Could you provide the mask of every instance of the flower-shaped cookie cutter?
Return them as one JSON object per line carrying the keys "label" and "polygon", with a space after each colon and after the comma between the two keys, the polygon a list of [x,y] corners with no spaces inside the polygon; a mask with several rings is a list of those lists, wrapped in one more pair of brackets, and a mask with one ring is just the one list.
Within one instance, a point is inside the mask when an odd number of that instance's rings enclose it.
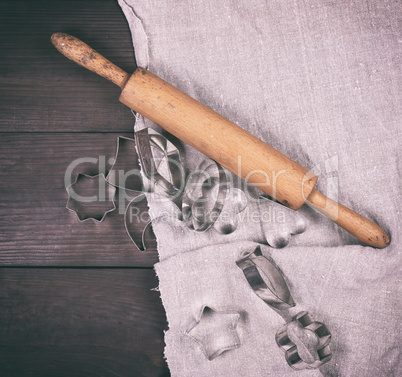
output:
{"label": "flower-shaped cookie cutter", "polygon": [[[325,324],[313,320],[309,312],[303,311],[294,316],[292,322],[288,323],[282,328],[277,331],[275,339],[278,345],[285,353],[286,360],[291,367],[296,370],[307,369],[316,369],[331,359],[332,355],[329,345],[331,339],[331,335]],[[304,330],[307,330],[315,339],[310,343],[314,343],[312,352],[310,348],[306,351],[310,354],[309,361],[306,356],[302,357],[300,348],[307,348],[304,341],[299,342],[291,335],[290,328],[293,321],[295,323]]]}

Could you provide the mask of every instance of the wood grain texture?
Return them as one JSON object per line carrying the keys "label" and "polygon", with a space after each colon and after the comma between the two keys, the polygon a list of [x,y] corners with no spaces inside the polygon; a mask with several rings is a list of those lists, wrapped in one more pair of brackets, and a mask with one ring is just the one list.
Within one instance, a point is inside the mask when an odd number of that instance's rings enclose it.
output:
{"label": "wood grain texture", "polygon": [[330,219],[335,223],[347,231],[362,242],[367,245],[378,248],[385,248],[390,242],[389,237],[382,228],[370,220],[362,216],[350,209],[325,196],[317,190],[313,190],[309,197],[307,202],[310,206]]}
{"label": "wood grain texture", "polygon": [[130,111],[118,102],[120,89],[94,74],[65,59],[53,46],[50,41],[51,35],[56,32],[65,32],[73,34],[89,43],[103,55],[129,73],[136,69],[130,31],[123,13],[115,0],[103,1],[24,1],[9,1],[0,1],[0,45],[1,49],[0,64],[0,131],[31,132],[81,132],[92,131],[107,132],[111,131],[126,132],[131,130],[133,121]]}
{"label": "wood grain texture", "polygon": [[229,120],[168,83],[144,68],[138,68],[131,76],[123,89],[119,99],[124,104],[163,128],[167,131],[240,177],[293,210],[299,209],[313,189],[317,180],[317,176],[277,150]]}
{"label": "wood grain texture", "polygon": [[80,40],[65,33],[56,32],[51,37],[51,41],[56,49],[69,59],[75,62],[89,70],[101,76],[122,88],[129,77],[129,74],[112,63],[102,55],[101,55],[96,51]]}
{"label": "wood grain texture", "polygon": [[9,377],[48,376],[68,377],[113,376],[169,376],[162,354],[164,345],[163,332],[167,327],[165,314],[157,291],[151,291],[159,284],[153,270],[135,269],[38,269],[0,268],[0,375]]}
{"label": "wood grain texture", "polygon": [[[132,137],[132,134],[18,134],[3,134],[0,140],[0,173],[2,177],[0,184],[1,199],[0,204],[0,265],[39,266],[138,266],[150,267],[158,261],[156,246],[156,242],[151,242],[146,252],[139,252],[126,234],[124,223],[124,211],[128,202],[125,191],[118,190],[116,194],[116,210],[106,216],[105,220],[101,223],[90,220],[80,223],[76,215],[65,208],[68,197],[65,187],[65,174],[69,166],[79,158],[92,159],[97,163],[87,162],[78,164],[67,176],[74,182],[78,173],[93,175],[103,172],[103,165],[100,161],[105,160],[105,175],[110,170],[110,158],[115,157],[118,136]],[[130,197],[139,194],[131,192]]]}
{"label": "wood grain texture", "polygon": [[[144,253],[137,251],[125,232],[122,214],[110,213],[102,224],[91,221],[80,223],[75,215],[65,208],[67,197],[64,180],[65,171],[71,162],[82,157],[105,158],[107,170],[111,167],[107,160],[115,155],[117,135],[132,137],[134,119],[129,109],[118,102],[119,89],[102,78],[67,60],[51,45],[50,36],[58,31],[74,34],[93,45],[98,51],[129,73],[136,69],[129,27],[116,0],[75,1],[63,0],[14,1],[0,0],[0,174],[0,266],[11,266],[0,268],[0,376],[14,377],[93,376],[168,376],[169,372],[163,357],[163,332],[167,327],[164,311],[157,292],[150,290],[159,284],[151,267],[158,260],[155,243]],[[79,165],[72,172],[72,180],[79,173],[98,174],[100,164],[87,162]],[[109,266],[134,267],[110,269]],[[14,266],[37,266],[33,268],[20,268]],[[64,266],[60,270],[49,266]]]}

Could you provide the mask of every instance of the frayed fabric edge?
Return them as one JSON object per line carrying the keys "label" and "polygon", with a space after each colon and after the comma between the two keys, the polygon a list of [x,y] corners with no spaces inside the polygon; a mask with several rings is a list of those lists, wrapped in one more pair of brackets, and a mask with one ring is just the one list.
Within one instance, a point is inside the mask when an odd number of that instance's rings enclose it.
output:
{"label": "frayed fabric edge", "polygon": [[[167,356],[167,352],[166,335],[170,330],[170,324],[168,320],[169,319],[166,319],[167,323],[167,330],[164,330],[164,341],[165,343],[163,355],[165,361],[169,369],[170,373],[172,373],[172,368],[170,364],[169,366],[169,361]],[[160,278],[159,279],[158,269],[160,262],[154,265],[154,270],[159,282],[158,289],[159,287],[159,296],[161,300],[163,307],[165,308],[164,300],[163,299],[161,289],[161,283],[163,286],[163,284]],[[158,240],[157,238],[157,242],[158,244]]]}
{"label": "frayed fabric edge", "polygon": [[[142,20],[137,15],[132,7],[123,0],[117,0],[129,24],[132,38],[132,43],[134,47],[134,53],[137,65],[147,69],[149,66],[149,49],[148,38]],[[146,127],[146,121],[143,116],[137,113],[135,116],[134,132]],[[170,371],[171,369],[166,353],[166,341],[165,344],[163,356]],[[154,270],[159,282],[159,288],[162,283],[158,275],[158,269],[157,264],[154,266]],[[166,339],[166,334],[170,328],[169,322],[167,320],[167,330],[164,331],[164,338]],[[158,236],[156,235],[157,249],[159,244]],[[165,307],[161,293],[160,294],[162,305]],[[143,174],[142,169],[141,170],[141,174]],[[149,202],[148,207],[149,209]]]}

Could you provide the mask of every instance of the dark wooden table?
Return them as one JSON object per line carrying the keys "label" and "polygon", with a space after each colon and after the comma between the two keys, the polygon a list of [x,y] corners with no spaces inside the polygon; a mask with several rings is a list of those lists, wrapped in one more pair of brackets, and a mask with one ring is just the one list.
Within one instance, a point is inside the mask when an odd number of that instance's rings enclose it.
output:
{"label": "dark wooden table", "polygon": [[[152,290],[159,285],[152,266],[158,261],[155,244],[146,252],[138,252],[126,234],[122,215],[115,211],[99,224],[93,221],[79,222],[75,214],[65,208],[67,197],[64,180],[65,170],[76,159],[85,157],[109,159],[115,155],[117,136],[132,137],[134,118],[129,109],[118,102],[119,89],[105,80],[67,60],[50,43],[51,34],[58,31],[69,33],[83,40],[128,72],[136,69],[129,28],[125,18],[116,0],[72,1],[67,0],[27,1],[0,1],[0,144],[1,194],[0,209],[0,376],[168,376],[169,372],[163,357],[163,330],[167,329],[165,313],[157,290]],[[73,179],[78,173],[97,174],[101,169],[99,164],[88,163],[77,166],[73,171]]]}

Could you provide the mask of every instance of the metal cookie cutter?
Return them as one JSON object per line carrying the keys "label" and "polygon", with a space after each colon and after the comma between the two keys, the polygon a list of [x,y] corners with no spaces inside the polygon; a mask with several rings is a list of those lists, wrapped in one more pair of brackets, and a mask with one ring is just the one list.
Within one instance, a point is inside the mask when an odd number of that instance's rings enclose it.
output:
{"label": "metal cookie cutter", "polygon": [[245,210],[247,206],[247,198],[243,191],[237,188],[230,186],[227,193],[220,216],[218,217],[213,226],[219,233],[224,234],[228,234],[232,233],[238,228],[239,222],[238,214]]}
{"label": "metal cookie cutter", "polygon": [[117,145],[116,154],[113,165],[106,178],[107,181],[113,186],[127,190],[134,191],[143,192],[144,188],[141,176],[138,156],[136,150],[134,139],[119,136],[117,139]]}
{"label": "metal cookie cutter", "polygon": [[[183,167],[180,160],[180,155],[178,149],[165,137],[156,131],[150,128],[145,128],[135,133],[135,140],[139,158],[143,173],[150,182],[144,182],[144,186],[148,184],[144,191],[154,191],[150,184],[157,186],[162,190],[161,194],[165,195],[181,209],[181,196],[183,189],[185,180]],[[144,194],[132,200],[128,205],[125,212],[125,225],[127,233],[139,250],[144,251],[149,241],[155,239],[152,227],[152,221],[147,210],[147,201],[145,195]]]}
{"label": "metal cookie cutter", "polygon": [[[180,156],[177,148],[162,135],[150,128],[146,128],[135,133],[135,140],[123,137],[118,137],[117,150],[114,164],[107,177],[108,182],[112,185],[121,189],[138,192],[138,196],[131,199],[125,209],[124,220],[126,231],[133,243],[142,251],[146,251],[146,245],[155,239],[152,227],[152,221],[148,212],[147,202],[144,192],[152,192],[155,184],[163,190],[156,195],[164,194],[175,203],[182,201],[180,197],[184,179],[184,171],[180,162]],[[140,171],[142,165],[145,181]]]}
{"label": "metal cookie cutter", "polygon": [[150,242],[155,239],[152,226],[152,221],[149,214],[147,210],[147,201],[144,193],[135,198],[127,205],[124,217],[125,229],[131,240],[136,246],[140,251],[145,251]]}
{"label": "metal cookie cutter", "polygon": [[257,202],[260,212],[261,220],[261,225],[269,245],[275,248],[282,248],[288,245],[293,235],[301,234],[306,230],[308,223],[306,218],[297,211],[293,211],[280,203],[262,196],[260,196]]}
{"label": "metal cookie cutter", "polygon": [[307,330],[313,338],[304,336],[304,339],[299,339],[297,335],[291,333],[291,328],[292,322],[285,325],[282,329],[278,330],[275,338],[278,345],[285,353],[286,360],[291,367],[296,370],[305,369],[314,369],[319,367],[330,360],[332,355],[329,345],[331,339],[331,335],[327,328],[323,323],[314,321],[307,311],[303,311],[293,317],[293,322],[303,330]]}
{"label": "metal cookie cutter", "polygon": [[66,208],[76,213],[80,221],[84,221],[92,219],[98,222],[102,222],[107,214],[115,210],[116,208],[114,201],[114,197],[116,189],[107,183],[103,174],[92,176],[80,173],[77,177],[76,181],[66,188],[69,198],[66,205]]}
{"label": "metal cookie cutter", "polygon": [[[295,370],[308,369],[314,369],[319,367],[330,360],[332,355],[329,345],[331,338],[331,334],[327,328],[323,323],[314,321],[307,311],[301,311],[291,321],[283,326],[277,333],[275,338],[278,345],[285,353],[285,357],[288,364]],[[271,261],[263,255],[259,246],[254,251],[245,257],[241,257],[236,263],[242,270],[248,282],[257,295],[270,306],[289,316],[288,310],[296,304],[290,294],[289,289],[281,273]]]}
{"label": "metal cookie cutter", "polygon": [[[189,228],[198,231],[205,231],[215,224],[221,213],[222,209],[226,204],[229,213],[234,216],[227,221],[222,220],[215,226],[220,233],[231,233],[237,226],[235,215],[244,209],[246,204],[239,192],[235,189],[229,190],[226,174],[221,165],[212,160],[203,160],[190,175],[189,179],[185,183],[184,169],[180,161],[180,155],[178,149],[160,133],[150,128],[146,128],[135,133],[135,138],[139,159],[145,176],[150,182],[159,187],[166,196],[182,211],[181,218]],[[232,208],[226,200],[227,195],[232,191]],[[154,191],[151,187],[145,191]]]}
{"label": "metal cookie cutter", "polygon": [[219,311],[207,306],[203,306],[198,319],[186,330],[185,334],[196,341],[204,354],[208,360],[212,360],[226,351],[239,348],[241,344],[237,330],[237,326],[240,318],[240,313],[233,311]]}
{"label": "metal cookie cutter", "polygon": [[296,306],[282,274],[272,262],[264,256],[262,254],[260,246],[258,246],[254,251],[254,252],[236,262],[239,268],[241,268],[248,282],[256,294],[269,305],[280,310]]}
{"label": "metal cookie cutter", "polygon": [[[196,169],[188,179],[182,199],[182,211],[183,219],[188,227],[197,231],[206,231],[215,223],[221,212],[227,195],[228,185],[226,175],[221,165],[212,160],[207,159],[201,162]],[[218,186],[218,192],[211,208],[209,195],[216,185]]]}
{"label": "metal cookie cutter", "polygon": [[183,190],[185,181],[184,174],[184,170],[181,164],[179,152],[175,146],[162,135],[156,131],[150,128],[145,128],[135,133],[135,139],[143,173],[151,182],[161,188],[163,192],[169,196],[176,204],[181,203],[181,194]]}

